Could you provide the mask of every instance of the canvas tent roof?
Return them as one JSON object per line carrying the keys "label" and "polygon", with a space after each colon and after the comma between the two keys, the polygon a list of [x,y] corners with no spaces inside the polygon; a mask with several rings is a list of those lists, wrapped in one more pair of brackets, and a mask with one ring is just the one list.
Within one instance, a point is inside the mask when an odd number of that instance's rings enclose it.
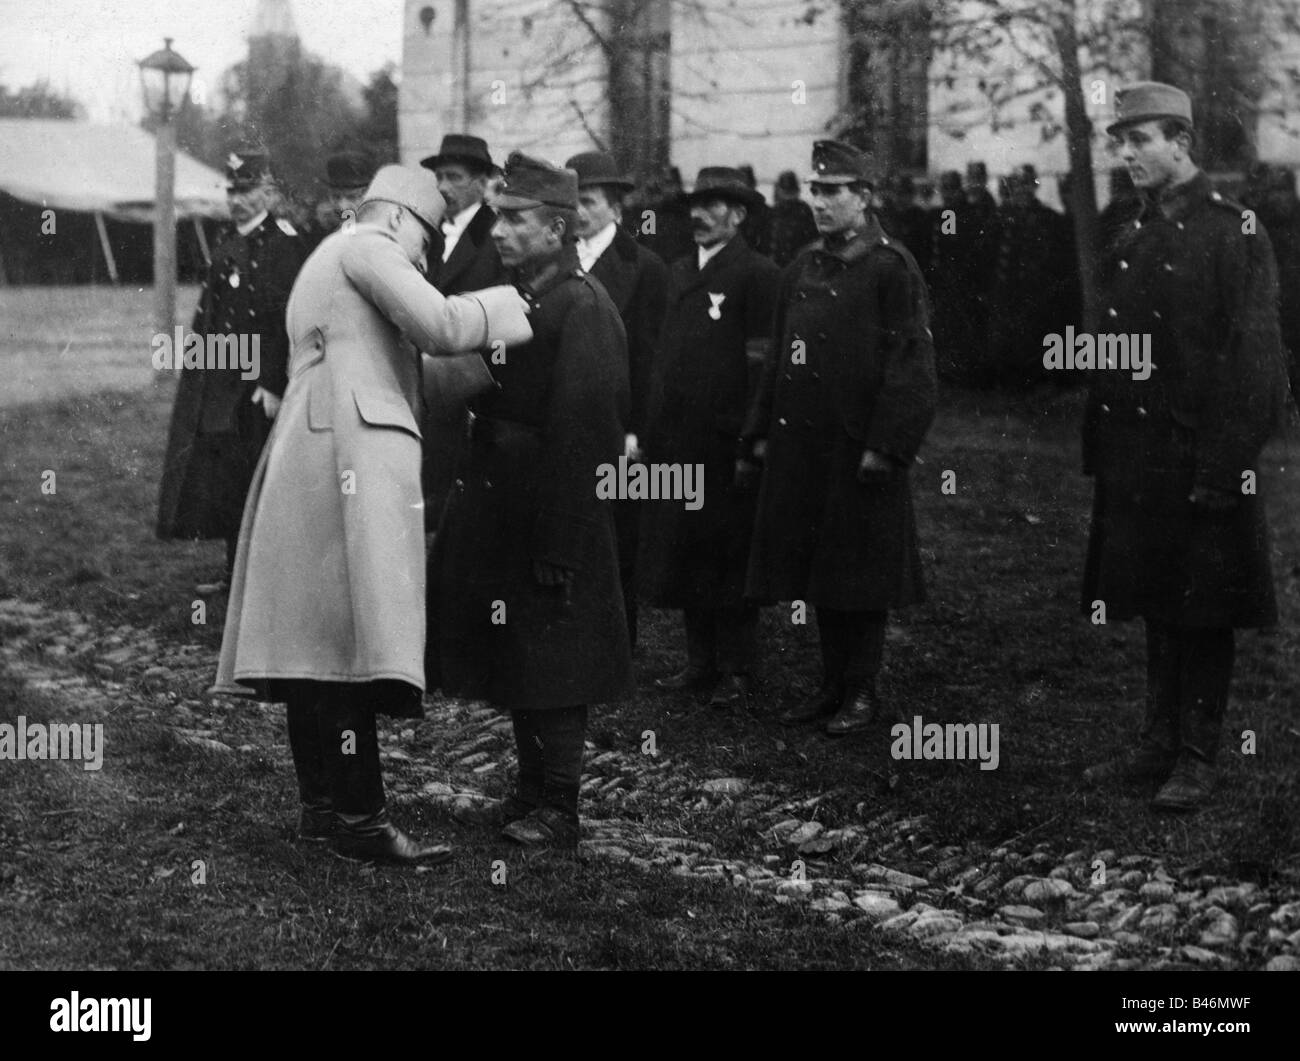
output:
{"label": "canvas tent roof", "polygon": [[[98,212],[122,221],[151,222],[155,187],[155,145],[153,135],[131,125],[109,126],[62,120],[0,119],[0,190],[29,203],[59,209]],[[176,219],[196,217],[227,218],[226,181],[223,174],[178,151],[176,157]]]}

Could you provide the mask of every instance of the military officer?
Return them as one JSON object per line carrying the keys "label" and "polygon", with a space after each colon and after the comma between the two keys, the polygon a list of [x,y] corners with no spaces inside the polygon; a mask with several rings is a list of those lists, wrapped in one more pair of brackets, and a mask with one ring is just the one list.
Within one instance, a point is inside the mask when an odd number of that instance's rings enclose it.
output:
{"label": "military officer", "polygon": [[888,610],[923,599],[922,575],[908,471],[932,422],[936,405],[936,379],[925,284],[909,251],[885,233],[870,208],[872,173],[868,157],[848,144],[827,140],[814,144],[810,189],[815,219],[824,239],[786,268],[776,297],[775,338],[760,394],[742,435],[763,467],[746,591],[749,597],[764,603],[801,600],[815,607],[823,660],[823,681],[816,695],[781,716],[788,725],[828,719],[827,732],[839,736],[867,727],[881,711],[877,687]]}
{"label": "military officer", "polygon": [[673,263],[667,314],[662,332],[645,458],[655,466],[703,468],[703,502],[691,508],[680,497],[649,501],[644,522],[641,576],[646,599],[655,606],[683,610],[687,649],[686,667],[656,683],[660,688],[712,690],[711,704],[717,708],[747,707],[756,653],[758,610],[744,600],[744,578],[753,523],[758,469],[738,452],[739,435],[771,343],[772,298],[780,271],[770,260],[749,248],[739,231],[747,213],[760,199],[736,170],[725,167],[703,167],[689,198],[696,250]]}
{"label": "military officer", "polygon": [[1159,784],[1153,807],[1182,812],[1203,805],[1211,791],[1234,658],[1234,628],[1272,626],[1277,619],[1265,510],[1257,489],[1261,449],[1279,422],[1287,387],[1279,333],[1275,263],[1267,234],[1244,219],[1243,206],[1216,192],[1190,156],[1194,136],[1189,95],[1171,85],[1142,81],[1116,93],[1116,121],[1108,128],[1140,194],[1102,265],[1103,327],[1113,334],[1150,338],[1149,371],[1127,371],[1122,363],[1094,370],[1084,426],[1084,470],[1097,480],[1082,605],[1094,622],[1141,617],[1146,623],[1147,695],[1136,751],[1087,770],[1091,782],[1121,779]]}
{"label": "military officer", "polygon": [[202,584],[199,592],[214,592],[228,585],[247,488],[287,383],[288,340],[285,330],[285,305],[307,249],[292,224],[270,212],[276,189],[267,151],[260,149],[232,151],[227,161],[228,197],[233,227],[216,245],[190,329],[207,342],[207,336],[245,337],[250,348],[257,341],[259,375],[251,379],[239,366],[182,371],[173,408],[159,498],[157,536],[163,539],[224,539],[226,543],[225,579]]}
{"label": "military officer", "polygon": [[[644,435],[646,408],[653,355],[658,342],[666,304],[668,268],[658,256],[636,242],[622,226],[622,198],[635,184],[620,173],[612,156],[601,152],[588,152],[571,157],[564,165],[578,174],[578,254],[581,267],[601,282],[620,312],[627,335],[631,413],[625,426],[625,458],[640,460],[640,440]],[[620,575],[630,642],[635,649],[637,638],[637,603],[636,562],[642,504],[635,500],[614,501],[614,516],[618,540]]]}

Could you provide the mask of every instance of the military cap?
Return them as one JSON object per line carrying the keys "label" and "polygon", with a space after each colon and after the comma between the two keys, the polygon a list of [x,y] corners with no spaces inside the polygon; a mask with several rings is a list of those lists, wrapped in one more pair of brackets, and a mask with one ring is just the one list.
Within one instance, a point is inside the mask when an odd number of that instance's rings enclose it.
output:
{"label": "military cap", "polygon": [[706,199],[723,199],[753,209],[764,201],[762,195],[747,184],[739,170],[731,167],[717,166],[707,166],[700,169],[692,190],[687,196],[687,201],[693,204]]}
{"label": "military cap", "polygon": [[982,161],[978,161],[969,162],[966,168],[966,180],[968,184],[975,184],[981,186],[986,185],[988,180],[988,173],[986,164]]}
{"label": "military cap", "polygon": [[812,173],[808,178],[810,182],[829,184],[874,183],[874,167],[868,155],[849,144],[834,140],[819,140],[814,142],[812,153]]}
{"label": "military cap", "polygon": [[226,179],[234,190],[245,189],[259,184],[265,179],[272,179],[269,152],[259,146],[233,149],[226,158]]}
{"label": "military cap", "polygon": [[437,234],[445,212],[445,202],[437,186],[437,179],[429,172],[399,165],[386,165],[378,171],[364,194],[361,205],[371,202],[379,201],[397,204],[407,209],[432,232]]}
{"label": "military cap", "polygon": [[1187,93],[1171,85],[1157,82],[1138,82],[1115,91],[1115,121],[1107,127],[1107,133],[1113,135],[1117,130],[1129,125],[1146,121],[1170,118],[1180,119],[1192,126],[1191,100]]}
{"label": "military cap", "polygon": [[612,186],[628,192],[635,187],[635,183],[621,173],[612,155],[604,152],[593,151],[574,155],[566,161],[565,167],[577,173],[579,189],[592,186]]}
{"label": "military cap", "polygon": [[329,188],[342,190],[367,186],[375,175],[376,167],[373,159],[368,153],[359,151],[342,151],[329,155],[326,160],[326,178],[324,182]]}
{"label": "military cap", "polygon": [[954,170],[950,170],[942,172],[939,179],[939,187],[941,192],[945,192],[950,194],[954,193],[961,192],[963,188],[961,174]]}
{"label": "military cap", "polygon": [[775,187],[782,192],[790,194],[797,194],[801,187],[799,179],[793,171],[789,170],[785,170],[779,174],[775,183]]}
{"label": "military cap", "polygon": [[577,210],[578,176],[573,170],[559,167],[516,151],[511,153],[506,164],[502,189],[494,204],[496,208],[506,210],[520,210],[546,205]]}
{"label": "military cap", "polygon": [[490,174],[500,169],[492,161],[485,139],[465,134],[446,134],[442,140],[439,152],[421,160],[419,165],[432,171],[444,164],[463,164]]}

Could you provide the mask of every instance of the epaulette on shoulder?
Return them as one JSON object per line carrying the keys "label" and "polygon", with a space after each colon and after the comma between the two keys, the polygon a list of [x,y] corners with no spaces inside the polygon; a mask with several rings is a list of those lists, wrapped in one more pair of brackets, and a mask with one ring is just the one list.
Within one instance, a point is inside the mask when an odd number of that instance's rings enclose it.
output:
{"label": "epaulette on shoulder", "polygon": [[298,236],[298,232],[290,222],[283,218],[276,218],[276,226],[286,235],[292,237]]}
{"label": "epaulette on shoulder", "polygon": [[1216,190],[1212,190],[1208,195],[1208,199],[1211,204],[1230,211],[1239,216],[1248,209],[1243,203],[1236,199],[1225,195]]}

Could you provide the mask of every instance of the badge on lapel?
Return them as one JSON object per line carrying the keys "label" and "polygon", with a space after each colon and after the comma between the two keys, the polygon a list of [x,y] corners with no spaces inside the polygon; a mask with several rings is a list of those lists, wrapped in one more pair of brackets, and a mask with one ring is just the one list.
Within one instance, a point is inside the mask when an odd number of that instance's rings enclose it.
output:
{"label": "badge on lapel", "polygon": [[721,319],[721,312],[720,308],[725,298],[725,293],[718,293],[708,292],[711,301],[711,305],[708,311],[708,315],[712,320],[717,321]]}

